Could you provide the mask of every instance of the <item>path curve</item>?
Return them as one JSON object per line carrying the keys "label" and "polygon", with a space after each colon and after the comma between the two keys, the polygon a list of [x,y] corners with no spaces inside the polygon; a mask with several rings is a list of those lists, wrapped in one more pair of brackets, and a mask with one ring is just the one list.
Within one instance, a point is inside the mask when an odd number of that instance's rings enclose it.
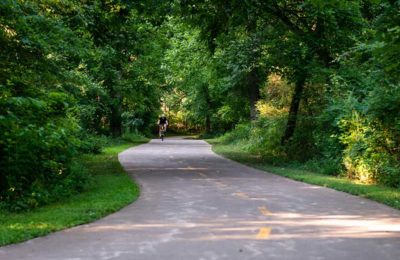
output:
{"label": "path curve", "polygon": [[322,187],[305,184],[256,170],[221,157],[213,153],[210,146],[204,141],[173,138],[164,141],[154,140],[147,144],[126,150],[119,155],[120,161],[130,175],[136,179],[142,187],[142,194],[136,202],[115,213],[93,223],[77,227],[15,245],[0,248],[0,259],[28,259],[32,260],[59,259],[164,259],[206,260],[263,259],[328,259],[375,260],[398,259],[400,252],[400,212],[381,204]]}

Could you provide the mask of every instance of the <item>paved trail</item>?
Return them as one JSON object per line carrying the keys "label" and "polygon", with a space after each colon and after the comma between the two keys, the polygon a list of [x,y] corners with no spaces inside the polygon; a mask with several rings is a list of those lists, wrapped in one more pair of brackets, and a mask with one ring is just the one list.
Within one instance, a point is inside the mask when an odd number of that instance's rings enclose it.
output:
{"label": "paved trail", "polygon": [[138,201],[118,212],[98,221],[19,244],[0,248],[0,260],[27,259],[31,260],[60,259],[151,259],[174,260],[263,259],[333,259],[370,260],[400,259],[400,212],[380,204],[328,189],[297,182],[255,170],[215,155],[205,141],[177,139],[158,140],[127,150],[120,154],[120,160],[126,169],[142,186],[142,194]]}

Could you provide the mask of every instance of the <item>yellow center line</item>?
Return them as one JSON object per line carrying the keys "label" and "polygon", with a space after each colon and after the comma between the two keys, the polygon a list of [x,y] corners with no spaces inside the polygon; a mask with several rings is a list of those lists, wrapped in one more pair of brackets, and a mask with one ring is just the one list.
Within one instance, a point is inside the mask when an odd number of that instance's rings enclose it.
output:
{"label": "yellow center line", "polygon": [[215,182],[217,186],[222,187],[226,187],[229,185],[227,185],[222,182],[218,181]]}
{"label": "yellow center line", "polygon": [[233,195],[244,199],[248,199],[249,197],[246,193],[240,192],[236,192],[238,193],[233,193]]}
{"label": "yellow center line", "polygon": [[258,208],[262,215],[267,216],[271,214],[271,212],[264,206],[260,207],[258,207]]}
{"label": "yellow center line", "polygon": [[271,230],[271,228],[267,227],[263,227],[262,229],[261,227],[256,237],[256,239],[266,239],[270,236]]}

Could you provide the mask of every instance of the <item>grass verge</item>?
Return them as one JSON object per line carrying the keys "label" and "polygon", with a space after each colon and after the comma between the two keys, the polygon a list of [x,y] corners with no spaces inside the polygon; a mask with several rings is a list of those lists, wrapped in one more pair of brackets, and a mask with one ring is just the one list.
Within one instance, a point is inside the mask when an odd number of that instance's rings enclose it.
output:
{"label": "grass verge", "polygon": [[36,237],[45,235],[52,232],[93,221],[118,210],[137,199],[139,195],[139,188],[124,171],[117,158],[118,153],[132,146],[147,142],[149,140],[143,139],[130,140],[128,141],[120,139],[112,142],[105,148],[101,154],[95,155],[86,155],[79,159],[87,169],[91,176],[91,180],[87,189],[83,192],[75,196],[69,197],[62,201],[55,203],[27,212],[16,213],[0,212],[0,246],[23,241]]}
{"label": "grass verge", "polygon": [[400,190],[398,189],[378,185],[357,183],[347,178],[326,175],[299,169],[293,166],[274,166],[264,162],[259,157],[255,156],[241,148],[239,145],[229,144],[224,144],[218,141],[218,139],[209,139],[207,140],[213,147],[213,151],[225,157],[239,162],[255,168],[270,172],[271,173],[306,183],[327,187],[376,201],[400,210]]}

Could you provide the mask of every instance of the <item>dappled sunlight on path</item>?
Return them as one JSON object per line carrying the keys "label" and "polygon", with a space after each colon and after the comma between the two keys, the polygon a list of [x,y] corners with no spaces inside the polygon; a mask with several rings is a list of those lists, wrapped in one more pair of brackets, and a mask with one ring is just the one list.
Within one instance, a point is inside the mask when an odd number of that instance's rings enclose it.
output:
{"label": "dappled sunlight on path", "polygon": [[209,260],[276,259],[333,259],[387,260],[397,259],[400,254],[400,212],[378,203],[333,190],[297,182],[256,170],[215,155],[204,141],[174,138],[163,141],[154,140],[148,144],[124,151],[119,158],[125,169],[137,180],[141,187],[141,197],[134,203],[116,213],[96,222],[71,229],[25,243],[0,249],[0,259],[23,259],[28,255],[30,260],[57,259],[199,259]]}
{"label": "dappled sunlight on path", "polygon": [[373,218],[366,219],[361,216],[353,215],[324,216],[318,215],[309,215],[290,213],[271,213],[268,220],[263,221],[259,220],[254,220],[250,221],[240,218],[232,218],[212,219],[208,220],[200,219],[195,222],[169,223],[168,222],[115,224],[87,226],[81,230],[85,232],[98,233],[114,231],[142,231],[158,233],[164,229],[176,229],[180,230],[186,234],[191,233],[191,240],[207,240],[201,233],[208,232],[214,234],[207,238],[212,240],[221,239],[256,239],[256,235],[261,226],[271,227],[272,230],[269,239],[290,239],[294,238],[298,239],[321,238],[374,238],[397,237],[400,239],[400,227],[398,219],[388,218],[384,215],[378,215]]}

